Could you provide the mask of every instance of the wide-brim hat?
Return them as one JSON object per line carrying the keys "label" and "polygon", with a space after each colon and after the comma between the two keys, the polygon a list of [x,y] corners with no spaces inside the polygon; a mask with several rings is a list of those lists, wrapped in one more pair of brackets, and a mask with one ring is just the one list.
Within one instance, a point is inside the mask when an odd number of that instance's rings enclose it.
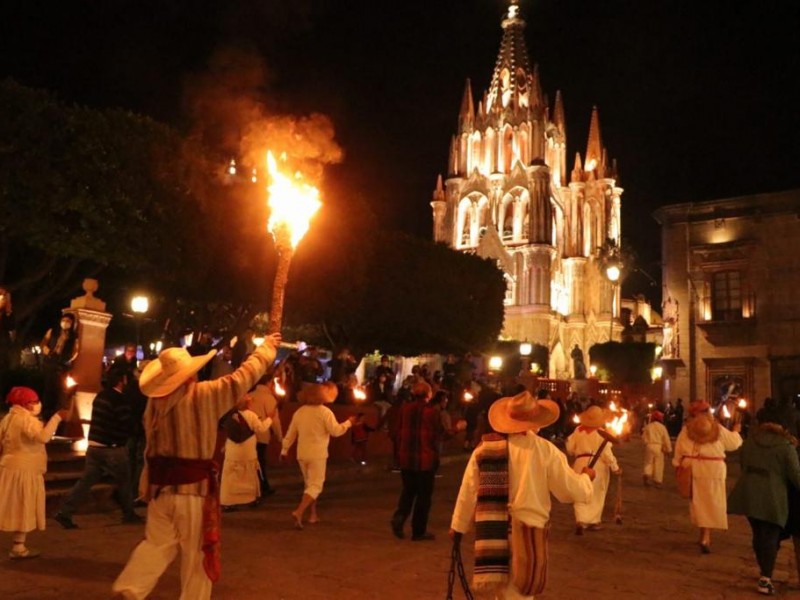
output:
{"label": "wide-brim hat", "polygon": [[712,443],[718,440],[720,426],[710,414],[700,414],[696,416],[689,418],[686,422],[687,435],[691,441],[700,444]]}
{"label": "wide-brim hat", "polygon": [[325,404],[334,402],[338,394],[338,388],[332,381],[327,381],[321,384],[304,382],[297,396],[300,403],[311,404]]}
{"label": "wide-brim hat", "polygon": [[532,429],[539,429],[550,425],[558,420],[560,409],[556,402],[549,400],[537,400],[526,390],[514,396],[501,398],[493,403],[489,409],[488,418],[492,428],[499,433],[520,433]]}
{"label": "wide-brim hat", "polygon": [[142,371],[139,380],[139,385],[142,393],[149,397],[162,397],[170,394],[207,364],[218,351],[212,350],[203,355],[192,357],[185,348],[174,347],[163,350],[157,359],[148,363]]}
{"label": "wide-brim hat", "polygon": [[589,407],[577,416],[581,426],[588,427],[601,428],[613,419],[613,414],[609,411],[595,405]]}

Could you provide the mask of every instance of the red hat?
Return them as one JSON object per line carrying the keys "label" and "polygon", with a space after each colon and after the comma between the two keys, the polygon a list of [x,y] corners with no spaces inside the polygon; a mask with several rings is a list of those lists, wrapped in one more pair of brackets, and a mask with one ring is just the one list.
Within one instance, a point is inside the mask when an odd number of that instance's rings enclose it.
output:
{"label": "red hat", "polygon": [[656,410],[651,413],[651,419],[661,422],[663,422],[664,417],[664,413],[660,411]]}
{"label": "red hat", "polygon": [[6,402],[10,405],[26,406],[40,401],[36,392],[32,389],[27,387],[18,386],[12,388],[6,397]]}

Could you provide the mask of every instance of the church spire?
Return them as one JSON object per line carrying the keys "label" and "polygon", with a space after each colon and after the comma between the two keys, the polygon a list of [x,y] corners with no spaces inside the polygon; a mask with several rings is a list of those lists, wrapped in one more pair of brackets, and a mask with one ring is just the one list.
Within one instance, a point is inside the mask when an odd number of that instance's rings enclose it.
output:
{"label": "church spire", "polygon": [[585,171],[593,171],[602,163],[602,143],[600,130],[599,117],[597,106],[593,106],[586,153]]}
{"label": "church spire", "polygon": [[474,109],[471,81],[468,77],[466,80],[459,117],[459,132],[471,131],[474,123],[475,112]]}
{"label": "church spire", "polygon": [[497,59],[489,90],[489,102],[486,108],[488,113],[490,109],[501,110],[506,109],[510,110],[514,107],[527,108],[534,103],[535,98],[531,98],[531,94],[536,94],[534,76],[526,46],[523,32],[526,25],[525,21],[519,15],[519,0],[510,0],[506,17],[501,23],[503,34]]}
{"label": "church spire", "polygon": [[562,135],[566,135],[565,115],[562,95],[560,90],[557,90],[555,99],[555,103],[553,115],[553,123]]}

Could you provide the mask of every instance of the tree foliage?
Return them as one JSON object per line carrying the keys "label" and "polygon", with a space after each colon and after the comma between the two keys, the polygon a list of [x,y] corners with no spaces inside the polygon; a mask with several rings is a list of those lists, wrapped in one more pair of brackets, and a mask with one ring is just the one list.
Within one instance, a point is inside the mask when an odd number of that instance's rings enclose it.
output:
{"label": "tree foliage", "polygon": [[651,379],[651,370],[654,366],[655,350],[655,343],[630,343],[606,342],[592,346],[589,351],[591,364],[596,364],[599,371],[603,371],[604,376],[617,383],[649,383]]}

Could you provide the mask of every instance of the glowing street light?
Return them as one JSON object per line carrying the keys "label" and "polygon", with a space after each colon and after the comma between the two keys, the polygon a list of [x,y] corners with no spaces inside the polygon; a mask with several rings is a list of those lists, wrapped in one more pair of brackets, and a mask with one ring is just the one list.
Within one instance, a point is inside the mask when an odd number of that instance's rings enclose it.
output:
{"label": "glowing street light", "polygon": [[488,366],[491,371],[499,371],[502,367],[503,363],[503,359],[499,356],[492,356],[489,360]]}
{"label": "glowing street light", "polygon": [[144,315],[149,311],[149,299],[147,296],[140,295],[132,297],[130,306],[136,321],[136,348],[137,354],[140,343],[141,331],[141,322]]}
{"label": "glowing street light", "polygon": [[592,378],[596,377],[596,374],[598,369],[597,365],[592,364],[591,366],[590,364],[590,373]]}

